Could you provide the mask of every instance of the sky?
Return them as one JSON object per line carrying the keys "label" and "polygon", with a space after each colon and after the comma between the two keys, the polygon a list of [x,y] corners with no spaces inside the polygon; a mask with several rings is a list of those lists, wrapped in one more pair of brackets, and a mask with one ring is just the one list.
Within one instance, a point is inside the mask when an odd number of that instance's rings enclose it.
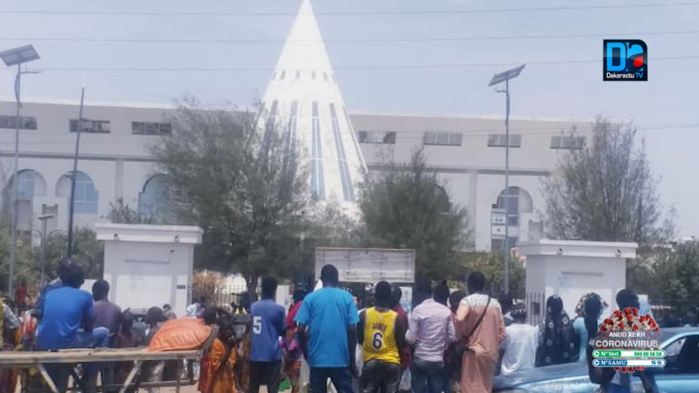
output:
{"label": "sky", "polygon": [[[494,73],[522,63],[528,64],[520,77],[511,83],[513,116],[591,118],[599,115],[633,122],[644,136],[653,171],[657,174],[663,207],[676,209],[680,235],[699,235],[699,208],[695,202],[699,183],[691,171],[699,167],[699,24],[699,0],[645,0],[641,1],[483,0],[311,0],[345,101],[351,111],[402,113],[503,115],[504,98],[486,85]],[[301,0],[151,0],[147,1],[65,0],[3,0],[0,9],[0,49],[32,43],[43,57],[29,67],[42,73],[24,77],[22,86],[24,99],[55,99],[78,100],[82,83],[86,84],[86,102],[129,102],[167,104],[189,93],[206,102],[228,102],[245,107],[261,97]],[[602,82],[602,41],[606,38],[632,38],[644,40],[648,47],[648,82]],[[0,70],[0,98],[11,99],[14,73]]]}

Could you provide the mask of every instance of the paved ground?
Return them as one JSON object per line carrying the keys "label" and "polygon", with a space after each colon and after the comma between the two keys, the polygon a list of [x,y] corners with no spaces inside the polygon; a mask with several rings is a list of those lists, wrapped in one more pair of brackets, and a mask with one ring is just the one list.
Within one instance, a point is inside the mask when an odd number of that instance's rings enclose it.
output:
{"label": "paved ground", "polygon": [[[196,389],[196,386],[188,386],[180,389],[180,393],[198,393]],[[176,388],[162,388],[161,390],[160,388],[160,393],[174,393],[176,392]],[[267,393],[267,391],[266,387],[262,386],[261,388],[260,386],[260,393]],[[144,390],[140,390],[144,392],[146,391]]]}

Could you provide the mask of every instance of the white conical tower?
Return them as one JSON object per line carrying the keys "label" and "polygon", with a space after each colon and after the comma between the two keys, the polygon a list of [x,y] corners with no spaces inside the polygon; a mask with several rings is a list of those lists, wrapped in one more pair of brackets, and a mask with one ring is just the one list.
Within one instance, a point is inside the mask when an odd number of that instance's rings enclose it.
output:
{"label": "white conical tower", "polygon": [[313,197],[321,201],[335,200],[347,207],[355,207],[358,193],[357,186],[366,170],[366,166],[333,71],[309,0],[303,1],[263,98],[263,114],[260,124],[266,124],[271,120],[289,136],[289,140],[299,143],[310,174],[310,189]]}

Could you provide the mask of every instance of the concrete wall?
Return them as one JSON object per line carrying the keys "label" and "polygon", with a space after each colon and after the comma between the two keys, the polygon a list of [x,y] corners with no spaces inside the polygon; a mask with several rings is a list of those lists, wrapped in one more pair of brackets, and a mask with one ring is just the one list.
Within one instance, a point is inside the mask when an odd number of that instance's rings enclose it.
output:
{"label": "concrete wall", "polygon": [[571,317],[575,315],[575,307],[581,296],[590,292],[598,293],[610,306],[615,304],[616,293],[626,287],[626,261],[635,257],[636,243],[619,243],[554,241],[545,239],[535,242],[529,242],[518,245],[518,252],[526,258],[526,293],[543,294],[543,300],[555,294],[562,298],[565,309]]}
{"label": "concrete wall", "polygon": [[192,279],[194,246],[201,242],[201,230],[188,227],[172,227],[164,226],[100,224],[96,226],[98,239],[105,241],[104,272],[104,279],[111,283],[110,300],[117,304],[122,308],[146,309],[153,306],[162,307],[165,303],[170,304],[177,315],[185,315],[187,306],[190,302]]}

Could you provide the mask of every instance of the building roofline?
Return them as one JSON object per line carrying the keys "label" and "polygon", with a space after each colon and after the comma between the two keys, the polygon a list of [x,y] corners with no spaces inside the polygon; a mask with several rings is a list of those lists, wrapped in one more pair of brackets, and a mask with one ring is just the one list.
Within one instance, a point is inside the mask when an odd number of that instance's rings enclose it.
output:
{"label": "building roofline", "polygon": [[[348,115],[371,116],[402,117],[407,118],[452,119],[489,120],[499,120],[504,121],[504,116],[500,115],[474,114],[436,113],[423,113],[419,112],[415,113],[384,111],[356,110],[348,108]],[[112,107],[119,108],[152,109],[172,110],[177,109],[177,105],[173,102],[166,103],[162,102],[131,102],[109,101],[94,101],[90,100],[85,103],[85,107]],[[590,123],[595,121],[595,117],[567,117],[545,116],[509,116],[512,121],[539,121],[569,123],[569,122],[580,123]],[[78,99],[70,99],[35,97],[28,97],[22,100],[22,104],[74,105],[72,106],[79,106],[80,102]],[[617,123],[631,123],[632,119],[614,118],[607,118],[611,121]],[[9,103],[15,103],[14,98],[5,96],[0,96],[0,102]],[[248,109],[253,110],[257,109],[241,106],[237,109],[244,110]]]}
{"label": "building roofline", "polygon": [[[165,103],[151,102],[153,103],[139,102],[99,101],[86,100],[85,107],[105,107],[139,109],[151,109],[174,110],[178,108],[176,102]],[[62,105],[76,106],[80,106],[80,101],[72,99],[48,98],[42,98],[28,97],[22,99],[22,104]],[[0,96],[0,103],[6,103],[15,104],[14,98],[4,96]],[[259,109],[252,107],[238,106],[234,106],[235,109],[242,111],[250,110],[255,112]]]}
{"label": "building roofline", "polygon": [[[108,101],[86,100],[84,106],[91,107],[97,106],[108,107],[137,108],[152,109],[176,109],[176,105],[173,103],[158,103],[154,102],[150,103],[142,102],[120,102],[116,101],[112,102]],[[42,104],[65,105],[69,105],[80,106],[80,100],[76,99],[44,98],[46,97],[28,97],[22,99],[22,104]],[[14,98],[4,96],[0,96],[0,102],[14,103],[15,102]]]}
{"label": "building roofline", "polygon": [[[384,112],[361,110],[354,110],[348,109],[349,115],[380,116],[405,117],[440,118],[476,119],[489,120],[500,120],[504,121],[505,117],[501,115],[467,114],[440,114],[418,113],[394,112]],[[542,116],[510,116],[510,120],[521,121],[538,121],[561,122],[595,122],[595,117],[564,117]],[[620,119],[609,119],[615,122],[619,121],[623,122],[626,120]]]}

